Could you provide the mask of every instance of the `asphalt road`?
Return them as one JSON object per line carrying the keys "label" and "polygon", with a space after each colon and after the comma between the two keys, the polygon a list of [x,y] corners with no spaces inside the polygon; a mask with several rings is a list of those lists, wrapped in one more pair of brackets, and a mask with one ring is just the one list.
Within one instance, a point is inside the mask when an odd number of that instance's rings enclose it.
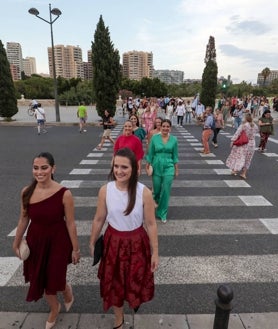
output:
{"label": "asphalt road", "polygon": [[[180,167],[180,175],[174,183],[168,223],[164,226],[159,222],[159,245],[161,260],[161,267],[158,273],[155,299],[142,307],[144,313],[168,313],[173,314],[214,313],[214,300],[219,284],[229,282],[232,286],[235,294],[234,312],[264,312],[277,311],[278,299],[278,278],[271,265],[271,256],[278,256],[278,240],[277,233],[271,233],[268,227],[264,226],[259,219],[273,219],[277,218],[278,140],[269,141],[266,154],[256,152],[246,182],[226,173],[225,161],[228,155],[232,127],[227,127],[219,137],[219,147],[211,150],[214,156],[203,158],[192,141],[187,139],[187,134],[199,141],[201,140],[201,128],[194,125],[183,128],[173,128],[173,132],[179,139]],[[88,164],[82,165],[81,161],[93,159],[88,154],[100,153],[93,150],[99,142],[102,130],[97,127],[88,127],[87,133],[79,134],[77,126],[63,126],[49,125],[47,134],[38,136],[34,127],[0,127],[1,174],[0,223],[0,255],[1,261],[14,256],[11,248],[12,237],[8,235],[15,229],[18,218],[20,190],[31,181],[32,158],[42,151],[49,151],[54,155],[57,166],[55,177],[56,181],[79,181],[81,185],[77,188],[72,188],[73,196],[83,199],[97,197],[99,183],[106,180],[111,158],[111,147],[104,151],[95,165]],[[76,273],[72,273],[76,301],[74,311],[84,313],[103,313],[98,285],[90,262],[88,246],[89,233],[84,232],[80,237],[81,248],[84,259],[84,270],[80,269]],[[45,301],[27,304],[24,300],[27,287],[20,283],[18,278],[21,273],[19,268],[7,283],[0,285],[0,311],[46,311]],[[90,221],[95,211],[95,205],[76,206],[76,218],[81,226]],[[258,203],[262,201],[267,203],[262,205],[256,204],[247,205],[239,200],[259,196]],[[88,175],[79,174],[73,175],[69,173],[76,169],[92,169],[92,173]],[[151,186],[151,181],[146,175],[142,175],[142,181]],[[232,268],[239,269],[228,276]],[[208,233],[213,222],[216,227]],[[190,230],[189,222],[192,226],[193,234]],[[238,227],[247,230],[241,232]]]}

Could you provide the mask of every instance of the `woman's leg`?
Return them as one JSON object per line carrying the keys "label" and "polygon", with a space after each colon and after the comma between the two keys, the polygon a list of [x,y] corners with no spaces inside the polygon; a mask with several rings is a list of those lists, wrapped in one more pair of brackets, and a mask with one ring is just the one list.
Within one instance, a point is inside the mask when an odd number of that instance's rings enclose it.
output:
{"label": "woman's leg", "polygon": [[156,204],[159,204],[160,202],[161,189],[162,183],[162,177],[155,175],[152,176],[153,188],[153,197]]}
{"label": "woman's leg", "polygon": [[124,318],[123,307],[119,307],[113,306],[114,316],[115,314],[114,324],[114,328],[122,329],[123,327]]}
{"label": "woman's leg", "polygon": [[59,302],[58,303],[57,295],[49,295],[45,293],[45,298],[50,308],[50,312],[47,321],[50,323],[56,322],[56,320],[58,316],[61,306]]}
{"label": "woman's leg", "polygon": [[162,185],[161,189],[160,198],[157,209],[156,208],[156,213],[161,220],[165,220],[167,219],[169,200],[170,200],[170,196],[172,183],[174,176],[170,175],[166,175],[162,177],[161,176],[162,181]]}

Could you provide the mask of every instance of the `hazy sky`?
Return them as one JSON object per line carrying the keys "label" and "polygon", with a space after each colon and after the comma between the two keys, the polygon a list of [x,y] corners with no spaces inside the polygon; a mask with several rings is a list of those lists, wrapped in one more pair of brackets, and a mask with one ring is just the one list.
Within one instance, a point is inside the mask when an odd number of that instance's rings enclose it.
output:
{"label": "hazy sky", "polygon": [[[263,68],[268,67],[272,70],[278,69],[278,21],[277,17],[278,1],[252,0],[125,0],[52,0],[52,8],[58,7],[62,12],[62,16],[53,24],[55,44],[71,45],[80,46],[83,52],[83,61],[87,61],[87,50],[91,49],[91,44],[100,15],[102,15],[105,25],[109,28],[111,40],[120,53],[121,59],[124,52],[135,50],[153,52],[153,63],[155,69],[167,69],[184,71],[184,78],[201,78],[205,64],[204,60],[206,48],[210,35],[215,37],[218,71],[218,77],[230,75],[234,83],[244,81],[256,83],[257,75]],[[50,25],[29,14],[27,9],[34,7],[38,9],[41,17],[49,20],[49,1],[43,0],[1,0],[0,38],[6,48],[6,42],[19,42],[22,47],[23,57],[31,56],[36,58],[37,68],[38,73],[48,73],[47,47],[51,46]]]}

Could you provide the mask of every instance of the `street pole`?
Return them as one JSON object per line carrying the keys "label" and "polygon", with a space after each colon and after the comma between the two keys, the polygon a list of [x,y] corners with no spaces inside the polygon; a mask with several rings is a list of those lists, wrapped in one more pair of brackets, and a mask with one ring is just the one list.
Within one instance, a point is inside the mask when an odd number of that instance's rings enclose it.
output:
{"label": "street pole", "polygon": [[[57,80],[56,71],[55,55],[54,46],[53,27],[53,23],[59,18],[62,13],[58,8],[55,8],[51,9],[51,4],[49,4],[49,13],[50,19],[49,21],[39,16],[39,11],[35,8],[30,8],[28,12],[33,15],[42,20],[50,25],[51,37],[51,47],[53,71],[54,92],[55,106],[55,108],[56,122],[60,122],[60,113],[59,109],[58,92]],[[58,16],[53,20],[52,19],[52,15]]]}
{"label": "street pole", "polygon": [[56,71],[55,55],[54,46],[53,29],[53,25],[51,9],[51,4],[49,4],[50,23],[51,35],[51,39],[52,55],[53,71],[54,89],[55,107],[56,122],[60,122],[60,113],[59,109],[58,92],[57,80]]}

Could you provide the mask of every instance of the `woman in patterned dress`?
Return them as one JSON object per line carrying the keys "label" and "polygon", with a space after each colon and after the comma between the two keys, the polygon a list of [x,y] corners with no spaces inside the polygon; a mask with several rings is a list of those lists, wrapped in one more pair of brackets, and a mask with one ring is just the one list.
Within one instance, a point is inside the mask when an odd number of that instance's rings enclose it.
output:
{"label": "woman in patterned dress", "polygon": [[[232,175],[236,175],[240,174],[243,179],[246,179],[246,174],[251,164],[252,159],[255,151],[255,136],[258,131],[258,126],[253,122],[252,115],[248,113],[245,116],[245,122],[241,124],[234,135],[231,139],[231,152],[226,161],[226,165],[232,170]],[[244,145],[240,146],[233,145],[233,143],[240,135],[243,130],[244,130],[248,138],[248,143]]]}

